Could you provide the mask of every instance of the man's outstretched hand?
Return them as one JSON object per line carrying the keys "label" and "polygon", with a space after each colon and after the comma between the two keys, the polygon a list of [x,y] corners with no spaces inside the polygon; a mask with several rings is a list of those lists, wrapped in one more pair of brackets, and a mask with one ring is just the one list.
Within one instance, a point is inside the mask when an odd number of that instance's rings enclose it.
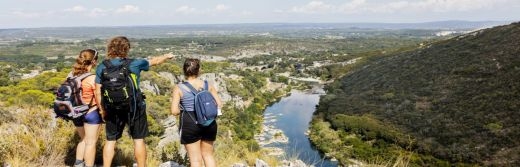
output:
{"label": "man's outstretched hand", "polygon": [[168,59],[172,59],[176,56],[172,54],[172,52],[168,53],[163,55],[163,56]]}
{"label": "man's outstretched hand", "polygon": [[163,63],[167,60],[170,60],[174,58],[176,56],[174,55],[170,52],[170,53],[165,54],[161,56],[154,57],[149,60],[150,66],[158,65],[159,64]]}

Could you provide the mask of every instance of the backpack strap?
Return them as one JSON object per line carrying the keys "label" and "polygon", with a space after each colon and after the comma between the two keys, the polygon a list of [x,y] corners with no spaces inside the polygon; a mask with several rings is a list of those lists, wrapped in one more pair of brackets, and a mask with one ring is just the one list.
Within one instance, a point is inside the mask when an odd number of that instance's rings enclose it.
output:
{"label": "backpack strap", "polygon": [[71,71],[67,76],[66,78],[72,78],[73,76],[73,72]]}
{"label": "backpack strap", "polygon": [[198,91],[188,82],[183,82],[184,85],[188,88],[189,88],[190,92],[191,92],[195,95],[200,92]]}
{"label": "backpack strap", "polygon": [[[128,67],[129,70],[129,66],[134,59],[124,58],[125,59],[121,59],[122,63],[121,65],[124,66]],[[111,59],[106,59],[108,60],[105,60],[102,62],[105,66],[106,68],[110,68],[114,66],[112,62],[111,64]]]}
{"label": "backpack strap", "polygon": [[95,97],[94,99],[95,95],[93,95],[90,102],[88,106],[90,107],[88,108],[94,107],[96,106],[93,106],[93,103],[95,99]]}
{"label": "backpack strap", "polygon": [[124,66],[128,68],[128,71],[130,69],[129,66],[134,59],[124,58],[126,59],[122,59],[123,63],[122,61],[122,66]]}
{"label": "backpack strap", "polygon": [[121,66],[126,67],[127,70],[126,71],[129,78],[130,76],[130,80],[132,84],[132,86],[135,90],[134,91],[135,94],[139,94],[141,91],[140,87],[138,85],[139,83],[137,81],[137,75],[130,70],[130,64],[136,59],[132,59],[127,58],[120,60],[123,61],[121,65]]}
{"label": "backpack strap", "polygon": [[207,80],[204,80],[204,87],[203,85],[204,89],[204,90],[209,91],[209,85]]}
{"label": "backpack strap", "polygon": [[[191,93],[196,96],[196,95],[199,91],[196,90],[190,83],[186,81],[187,82],[183,82],[182,85],[187,88],[188,88]],[[190,118],[192,119],[195,124],[198,124],[198,121],[194,118],[193,117],[190,113],[187,113]],[[185,112],[184,110],[184,106],[183,108],[182,106],[183,112]]]}
{"label": "backpack strap", "polygon": [[[201,91],[196,90],[189,82],[183,82],[183,83],[192,93],[196,94],[200,92]],[[204,90],[208,91],[209,89],[209,85],[207,80],[204,80],[203,90]]]}
{"label": "backpack strap", "polygon": [[103,64],[103,66],[104,64],[106,68],[110,68],[114,66],[111,62],[111,60],[109,59],[107,59],[102,62]]}
{"label": "backpack strap", "polygon": [[[196,118],[193,117],[192,114],[188,113],[186,113],[195,124],[198,124],[198,120],[197,122]],[[188,111],[184,111],[184,110],[181,112],[186,112]],[[193,114],[196,114],[196,112],[193,112]],[[182,122],[182,118],[181,116],[181,120]]]}
{"label": "backpack strap", "polygon": [[77,80],[81,82],[82,81],[88,77],[93,75],[95,75],[89,72],[88,72],[86,73],[85,73],[81,75],[76,77]]}

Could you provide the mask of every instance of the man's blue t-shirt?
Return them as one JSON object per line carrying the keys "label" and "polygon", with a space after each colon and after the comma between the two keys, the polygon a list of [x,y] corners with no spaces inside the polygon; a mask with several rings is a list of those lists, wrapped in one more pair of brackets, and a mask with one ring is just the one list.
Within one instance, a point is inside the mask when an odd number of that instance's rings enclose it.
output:
{"label": "man's blue t-shirt", "polygon": [[[143,71],[148,71],[150,66],[148,61],[144,59],[134,59],[129,65],[129,67],[130,71],[136,75],[137,83],[138,85],[136,86],[139,86],[140,80],[140,72]],[[101,79],[103,70],[106,68],[104,64],[102,63],[100,63],[96,70],[96,77],[95,81],[97,84],[101,84]],[[115,58],[110,60],[110,62],[114,65],[120,65],[122,64],[121,60],[123,60],[120,58]]]}

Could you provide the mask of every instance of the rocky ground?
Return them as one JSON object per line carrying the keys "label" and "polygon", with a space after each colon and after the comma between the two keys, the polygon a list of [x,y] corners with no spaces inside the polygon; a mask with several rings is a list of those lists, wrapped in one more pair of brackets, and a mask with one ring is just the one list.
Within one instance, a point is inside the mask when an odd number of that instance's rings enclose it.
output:
{"label": "rocky ground", "polygon": [[[232,101],[236,106],[246,106],[247,101],[243,101],[241,97],[234,97],[229,94],[227,90],[227,86],[225,80],[227,76],[222,73],[218,74],[212,73],[202,74],[200,78],[208,81],[215,86],[219,93],[219,95],[224,103]],[[164,128],[165,128],[165,132],[158,144],[157,148],[162,148],[170,143],[179,142],[180,138],[178,131],[178,127],[179,125],[177,119],[173,116],[169,116],[169,117],[161,121]],[[271,126],[264,126],[263,129],[265,136],[259,135],[256,136],[257,139],[265,139],[260,141],[260,145],[264,146],[271,143],[282,142],[288,142],[288,138],[283,133],[280,129],[276,129]],[[160,72],[159,75],[164,78],[169,80],[173,85],[183,81],[184,76],[176,76],[167,72]],[[141,81],[141,89],[159,94],[160,91],[157,85],[148,81]],[[307,166],[302,161],[296,160],[298,161],[283,161],[283,166],[290,167],[296,167]],[[182,166],[175,162],[171,161],[162,163],[159,167],[177,167]],[[271,150],[271,155],[284,155],[283,150],[276,148],[269,148],[268,146],[267,150]],[[262,160],[257,159],[255,167],[265,167],[270,166]],[[245,163],[237,163],[233,166],[239,167],[243,166],[246,167]],[[265,120],[269,122],[276,121],[275,116]],[[180,155],[185,155],[185,151],[182,146],[179,152]],[[272,83],[273,88],[276,87],[281,87],[284,85],[276,85],[276,83]]]}

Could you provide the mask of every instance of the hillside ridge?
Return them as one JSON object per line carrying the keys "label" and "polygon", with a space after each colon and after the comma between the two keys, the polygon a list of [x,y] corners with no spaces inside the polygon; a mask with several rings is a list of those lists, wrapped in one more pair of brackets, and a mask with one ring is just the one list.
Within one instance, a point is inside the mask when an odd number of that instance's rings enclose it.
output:
{"label": "hillside ridge", "polygon": [[[513,24],[484,29],[431,44],[415,50],[390,56],[381,57],[328,86],[329,94],[322,99],[318,108],[319,116],[330,122],[334,129],[351,133],[352,125],[345,123],[346,117],[340,115],[366,116],[372,117],[388,125],[394,126],[406,134],[410,134],[417,142],[412,146],[413,151],[426,155],[432,155],[437,158],[453,163],[463,163],[487,165],[518,165],[520,161],[520,142],[514,139],[520,138],[520,130],[518,126],[520,122],[520,106],[517,101],[520,97],[520,23]],[[401,147],[407,147],[402,143],[409,143],[396,136],[395,143],[400,143]],[[431,163],[423,161],[415,163],[424,165]],[[360,132],[360,136],[367,136],[366,132]]]}

